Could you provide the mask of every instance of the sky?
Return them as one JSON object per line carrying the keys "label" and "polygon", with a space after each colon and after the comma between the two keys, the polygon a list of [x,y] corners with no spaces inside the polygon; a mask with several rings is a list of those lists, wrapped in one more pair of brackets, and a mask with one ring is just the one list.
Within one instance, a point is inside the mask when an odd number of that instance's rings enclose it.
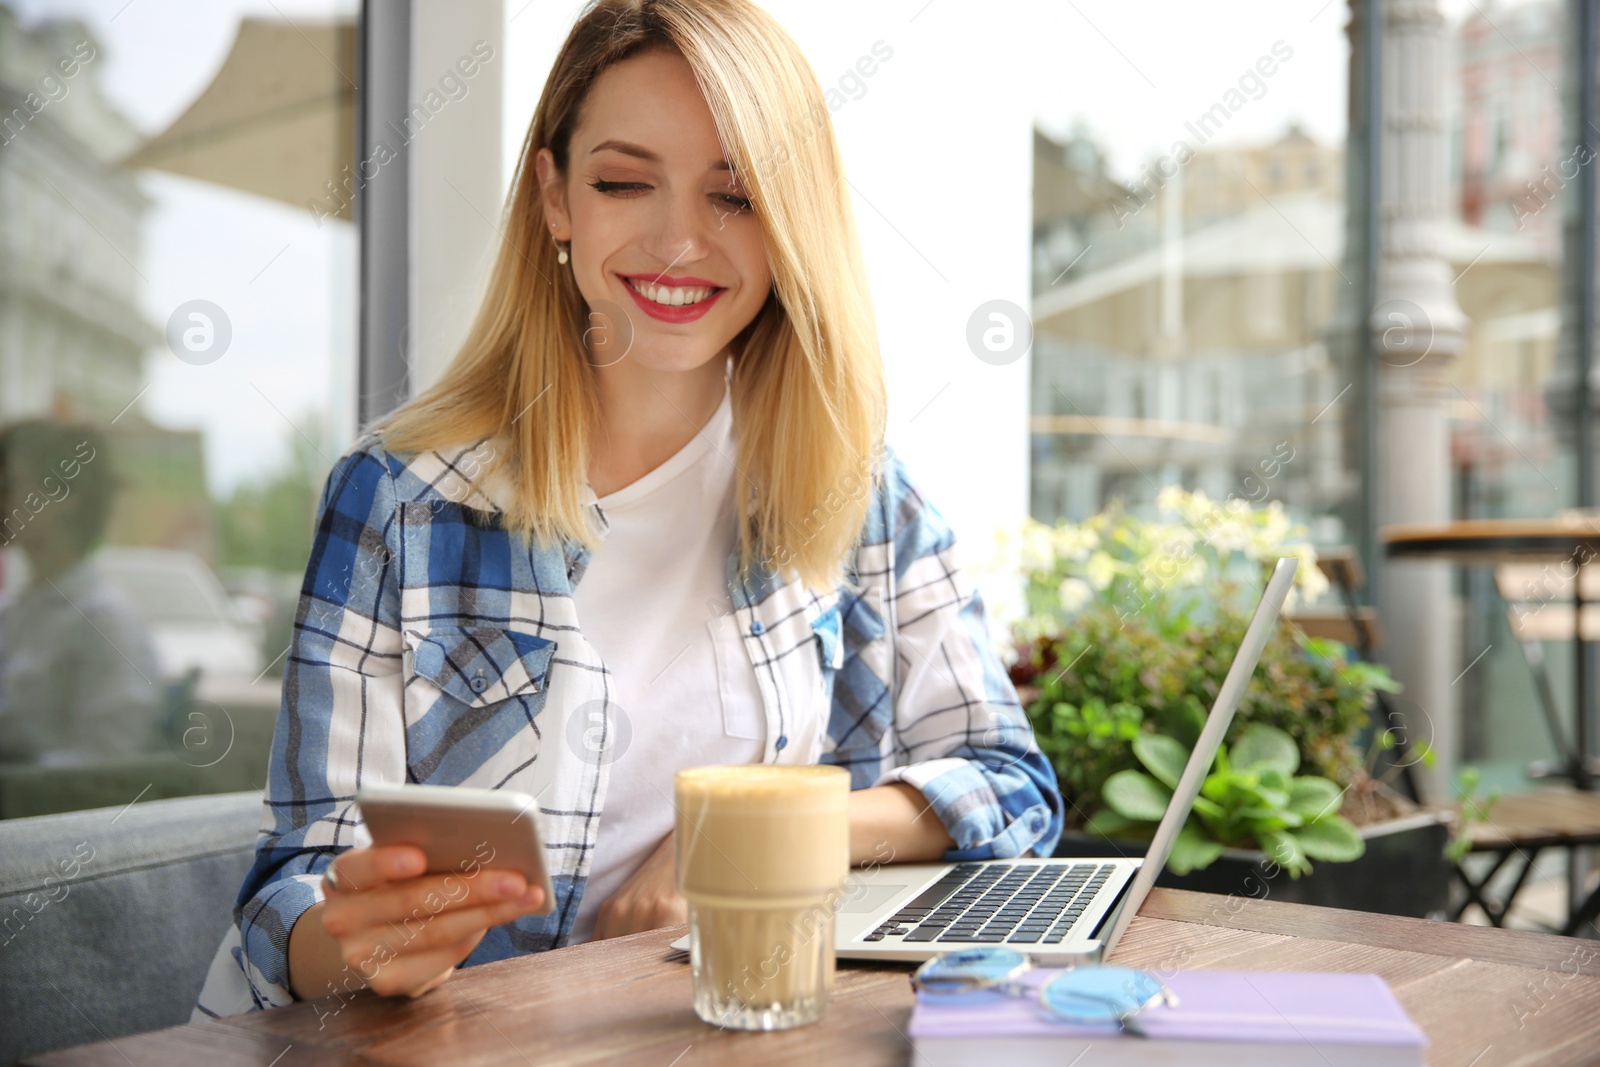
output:
{"label": "sky", "polygon": [[[1106,149],[1112,174],[1128,179],[1185,134],[1184,124],[1213,106],[1274,48],[1281,61],[1229,123],[1216,143],[1260,142],[1280,135],[1292,120],[1325,144],[1344,138],[1347,57],[1345,0],[1229,0],[1221,2],[1094,0],[848,0],[768,0],[765,5],[801,43],[826,86],[878,37],[943,58],[953,79],[962,78],[962,53],[976,39],[1016,51],[1019,100],[1045,130],[1060,135],[1080,124]],[[348,225],[316,226],[304,211],[186,179],[146,172],[140,184],[156,202],[145,226],[142,271],[150,280],[141,304],[159,329],[175,306],[195,297],[214,300],[234,319],[234,347],[217,363],[202,367],[186,365],[161,348],[147,358],[152,388],[138,401],[142,413],[164,425],[205,431],[209,487],[217,495],[285,460],[292,422],[328,405],[331,353],[351,344],[354,244]],[[323,19],[355,9],[354,0],[7,0],[26,23],[49,15],[82,17],[104,44],[98,64],[105,90],[142,131],[156,134],[181,113],[210,81],[227,53],[240,17]],[[505,177],[506,181],[552,57],[582,5],[580,0],[506,0]],[[940,154],[968,150],[961,128],[904,163],[908,182],[937,176]],[[1473,9],[1472,0],[1444,0],[1452,23]],[[885,121],[881,109],[854,121]]]}

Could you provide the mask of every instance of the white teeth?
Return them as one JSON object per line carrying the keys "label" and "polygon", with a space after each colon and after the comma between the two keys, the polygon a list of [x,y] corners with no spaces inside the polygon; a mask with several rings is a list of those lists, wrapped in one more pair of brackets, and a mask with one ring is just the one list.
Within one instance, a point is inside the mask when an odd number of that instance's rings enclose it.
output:
{"label": "white teeth", "polygon": [[667,287],[630,279],[623,279],[629,286],[651,301],[667,306],[684,306],[699,303],[717,290],[712,287]]}

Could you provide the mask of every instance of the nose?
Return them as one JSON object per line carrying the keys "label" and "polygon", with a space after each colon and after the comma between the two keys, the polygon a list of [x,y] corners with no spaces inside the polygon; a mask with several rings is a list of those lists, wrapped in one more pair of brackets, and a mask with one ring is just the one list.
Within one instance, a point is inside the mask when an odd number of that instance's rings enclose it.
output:
{"label": "nose", "polygon": [[664,265],[663,270],[669,270],[674,266],[697,261],[705,257],[709,248],[709,232],[715,229],[716,216],[706,197],[687,188],[656,199],[660,209],[645,243],[646,249]]}

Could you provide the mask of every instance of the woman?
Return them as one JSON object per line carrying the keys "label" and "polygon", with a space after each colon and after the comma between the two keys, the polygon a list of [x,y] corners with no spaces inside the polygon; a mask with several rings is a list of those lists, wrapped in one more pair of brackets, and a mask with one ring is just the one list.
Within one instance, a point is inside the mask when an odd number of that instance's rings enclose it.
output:
{"label": "woman", "polygon": [[[673,878],[671,774],[688,765],[737,762],[834,763],[852,770],[852,862],[1049,855],[1062,827],[1062,799],[987,637],[982,600],[955,563],[952,533],[883,442],[884,388],[870,306],[837,149],[819,86],[794,42],[749,0],[601,0],[584,11],[555,62],[524,145],[488,294],[467,340],[439,383],[364,435],[334,466],[319,511],[273,749],[261,843],[195,1014],[228,1014],[361,988],[419,996],[460,966],[687,921]],[[556,899],[551,915],[533,916],[542,894],[511,872],[487,872],[416,930],[391,925],[447,891],[414,848],[373,848],[351,800],[360,783],[406,781],[520,790],[538,797]]]}

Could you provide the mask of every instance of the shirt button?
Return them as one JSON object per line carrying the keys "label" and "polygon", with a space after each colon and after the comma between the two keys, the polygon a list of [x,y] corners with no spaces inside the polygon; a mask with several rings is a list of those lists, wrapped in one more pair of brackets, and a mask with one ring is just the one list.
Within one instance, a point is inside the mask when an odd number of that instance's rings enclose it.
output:
{"label": "shirt button", "polygon": [[786,747],[787,741],[786,735],[781,735],[776,739],[775,746],[776,750],[781,750]]}
{"label": "shirt button", "polygon": [[476,693],[482,693],[487,687],[487,682],[482,676],[475,676],[470,679],[469,684],[470,688]]}
{"label": "shirt button", "polygon": [[755,620],[751,622],[749,630],[752,635],[760,636],[765,630],[764,624],[759,620]]}

